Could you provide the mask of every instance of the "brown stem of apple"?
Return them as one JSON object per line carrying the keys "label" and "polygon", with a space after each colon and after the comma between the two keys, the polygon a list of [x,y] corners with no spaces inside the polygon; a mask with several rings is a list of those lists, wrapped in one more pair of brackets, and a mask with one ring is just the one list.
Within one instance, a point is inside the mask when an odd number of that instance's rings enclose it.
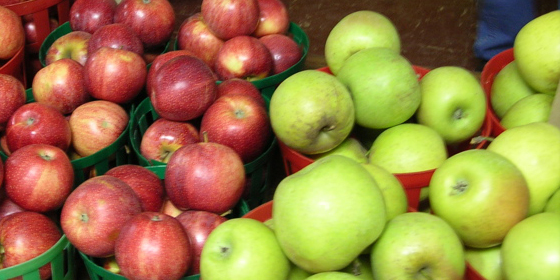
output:
{"label": "brown stem of apple", "polygon": [[475,136],[477,137],[473,137],[470,141],[470,144],[473,145],[482,143],[484,141],[488,141],[490,142],[494,140],[495,139],[494,137],[486,136]]}
{"label": "brown stem of apple", "polygon": [[203,138],[203,142],[205,143],[209,142],[208,141],[207,131],[203,131],[202,134]]}
{"label": "brown stem of apple", "polygon": [[451,190],[450,195],[459,195],[465,192],[468,187],[468,183],[466,181],[462,180],[458,180],[456,183],[456,185],[452,187],[452,192]]}

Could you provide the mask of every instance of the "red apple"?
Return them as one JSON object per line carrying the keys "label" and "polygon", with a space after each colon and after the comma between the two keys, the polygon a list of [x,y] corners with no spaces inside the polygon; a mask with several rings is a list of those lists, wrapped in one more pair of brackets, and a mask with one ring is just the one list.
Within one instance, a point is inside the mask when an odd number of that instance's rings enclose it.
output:
{"label": "red apple", "polygon": [[47,212],[59,209],[61,207],[73,188],[74,178],[74,170],[69,158],[64,151],[57,147],[45,144],[32,144],[21,148],[13,152],[8,158],[6,162],[5,172],[6,176],[4,188],[8,197],[14,202],[26,210],[38,212]]}
{"label": "red apple", "polygon": [[188,144],[178,149],[171,157],[166,168],[164,182],[167,195],[174,205],[182,210],[190,209],[195,210],[203,210],[221,214],[231,209],[239,200],[243,192],[245,180],[245,171],[242,160],[232,148],[218,143],[203,142]]}
{"label": "red apple", "polygon": [[99,28],[105,25],[113,23],[114,12],[117,5],[116,0],[97,0],[93,1],[89,0],[75,0],[70,9],[70,15],[69,22],[72,30],[77,31],[83,31],[92,34]]}
{"label": "red apple", "polygon": [[219,143],[230,147],[238,153],[245,164],[252,161],[262,154],[270,144],[271,130],[270,122],[265,107],[253,98],[245,95],[227,95],[221,97],[214,102],[203,115],[200,128],[200,133],[202,137],[206,137],[207,141]]}
{"label": "red apple", "polygon": [[21,17],[20,17],[13,11],[3,6],[0,6],[0,30],[3,30],[0,33],[0,60],[8,60],[15,56],[16,53],[24,46],[25,42],[25,34]]}
{"label": "red apple", "polygon": [[188,122],[171,121],[163,118],[159,118],[150,125],[142,136],[140,144],[140,153],[148,160],[155,160],[160,162],[167,163],[171,155],[179,148],[187,144],[199,142],[199,136],[198,129],[192,124]]}
{"label": "red apple", "polygon": [[181,55],[195,55],[191,52],[186,50],[173,50],[168,52],[161,54],[155,57],[149,68],[147,75],[146,82],[146,91],[149,97],[150,95],[151,97],[153,80],[155,79],[155,75],[157,71],[163,64],[171,59]]}
{"label": "red apple", "polygon": [[177,39],[178,49],[188,50],[201,59],[211,67],[214,67],[217,54],[224,42],[223,40],[217,37],[203,21],[201,13],[197,13],[185,19],[178,30]]}
{"label": "red apple", "polygon": [[5,155],[9,156],[11,153],[7,145],[6,134],[4,133],[2,133],[0,137],[0,146],[1,150]]}
{"label": "red apple", "polygon": [[125,50],[106,47],[102,47],[89,56],[84,66],[84,77],[86,89],[93,98],[124,104],[130,102],[137,96],[144,87],[147,74],[146,64],[142,56],[134,52]]}
{"label": "red apple", "polygon": [[274,34],[286,34],[289,28],[290,24],[288,10],[285,5],[281,0],[257,0],[258,2],[260,12],[259,21],[257,28],[252,35],[256,37],[261,37],[265,35]]}
{"label": "red apple", "polygon": [[26,211],[26,210],[14,202],[8,197],[7,196],[4,189],[0,190],[0,220],[5,217],[9,215],[14,213]]}
{"label": "red apple", "polygon": [[271,54],[267,47],[256,37],[248,36],[237,36],[226,41],[218,52],[214,69],[220,79],[225,80],[233,78],[239,78],[251,80],[257,80],[267,77],[271,72],[273,68],[273,59]]}
{"label": "red apple", "polygon": [[211,212],[205,211],[188,210],[175,217],[183,226],[189,238],[193,252],[193,257],[188,274],[189,275],[200,274],[200,256],[204,245],[209,234],[219,225],[227,220],[226,218],[217,214]]}
{"label": "red apple", "polygon": [[57,60],[64,58],[70,58],[78,62],[82,65],[84,65],[87,59],[88,55],[87,50],[88,44],[91,34],[84,31],[72,31],[68,33],[59,37],[49,46],[47,51],[45,55],[45,65],[48,65]]}
{"label": "red apple", "polygon": [[69,121],[72,133],[72,145],[76,153],[83,157],[91,155],[110,145],[115,142],[120,135],[124,132],[128,124],[129,117],[126,111],[119,105],[113,102],[101,100],[94,100],[81,105],[71,114]]}
{"label": "red apple", "polygon": [[47,144],[55,146],[65,151],[70,147],[71,141],[71,131],[70,126],[62,113],[50,106],[36,102],[32,102],[19,107],[11,116],[7,124],[6,131],[7,143],[9,150],[13,153],[24,146],[32,144]]}
{"label": "red apple", "polygon": [[[24,211],[8,215],[0,221],[0,245],[2,248],[2,268],[12,267],[16,265],[24,263],[44,253],[50,249],[59,241],[62,235],[59,229],[53,220],[43,214],[30,211]],[[39,269],[39,278],[43,280],[51,278],[51,264],[48,263]]]}
{"label": "red apple", "polygon": [[203,0],[201,6],[201,13],[204,20],[210,29],[221,39],[226,40],[242,35],[250,35],[255,31],[259,22],[259,8],[257,0],[239,0],[235,1],[227,0]]}
{"label": "red apple", "polygon": [[138,197],[131,187],[121,180],[111,176],[101,175],[87,180],[80,184],[68,197],[62,208],[60,219],[61,226],[68,239],[78,250],[87,255],[94,257],[106,257],[114,254],[115,242],[123,225],[131,218],[142,211],[140,201]]}
{"label": "red apple", "polygon": [[273,69],[271,74],[277,74],[283,72],[291,67],[297,63],[302,57],[303,53],[301,49],[295,41],[290,37],[286,35],[280,34],[271,34],[258,38],[269,50],[272,56],[273,60]]}
{"label": "red apple", "polygon": [[0,132],[4,131],[6,127],[7,123],[9,119],[17,109],[25,104],[26,100],[26,95],[25,88],[21,81],[15,78],[14,76],[5,74],[0,74],[0,104],[3,104],[0,107]]}
{"label": "red apple", "polygon": [[254,84],[249,81],[243,79],[237,78],[233,78],[222,82],[218,84],[217,93],[217,98],[225,95],[234,94],[238,94],[250,96],[256,99],[264,106],[266,106],[266,103],[259,90]]}
{"label": "red apple", "polygon": [[123,23],[131,27],[136,33],[146,48],[148,48],[165,45],[170,40],[175,27],[175,13],[173,7],[168,0],[122,0],[116,7],[114,18],[114,23]]}
{"label": "red apple", "polygon": [[196,56],[184,56],[176,57],[166,62],[157,70],[152,85],[152,91],[150,99],[155,110],[160,117],[175,121],[188,121],[201,116],[211,104],[215,100],[217,88],[216,83],[217,79],[211,68]]}
{"label": "red apple", "polygon": [[16,4],[28,1],[31,1],[29,0],[0,0],[0,5],[4,6]]}
{"label": "red apple", "polygon": [[164,202],[160,211],[160,212],[168,215],[174,217],[176,217],[184,211],[179,209],[170,201],[168,197],[167,196],[164,200]]}
{"label": "red apple", "polygon": [[134,52],[140,55],[143,55],[144,51],[143,43],[133,30],[127,25],[120,23],[113,23],[111,24],[105,25],[96,30],[92,35],[89,41],[88,48],[88,52],[90,55],[103,46],[113,48],[126,50]]}
{"label": "red apple", "polygon": [[105,173],[105,175],[116,177],[129,185],[139,197],[143,211],[149,211],[156,212],[160,210],[162,206],[165,193],[163,182],[156,174],[143,166],[132,164],[124,164],[112,168]]}
{"label": "red apple", "polygon": [[182,225],[173,217],[157,212],[143,212],[130,219],[123,227],[116,241],[115,248],[115,258],[118,265],[123,276],[129,279],[139,279],[170,280],[179,279],[186,274],[192,259],[192,252],[189,239]]}
{"label": "red apple", "polygon": [[35,75],[32,82],[32,90],[35,101],[53,107],[65,115],[71,113],[74,109],[90,100],[90,96],[85,87],[83,72],[83,66],[75,60],[68,58],[64,58],[54,62],[39,70]]}
{"label": "red apple", "polygon": [[[27,45],[28,44],[29,44],[37,42],[37,30],[36,26],[35,21],[31,20],[29,21],[25,21],[23,27],[24,25],[25,36]],[[59,25],[57,19],[51,18],[49,20],[50,25],[49,28],[51,32],[55,30]]]}

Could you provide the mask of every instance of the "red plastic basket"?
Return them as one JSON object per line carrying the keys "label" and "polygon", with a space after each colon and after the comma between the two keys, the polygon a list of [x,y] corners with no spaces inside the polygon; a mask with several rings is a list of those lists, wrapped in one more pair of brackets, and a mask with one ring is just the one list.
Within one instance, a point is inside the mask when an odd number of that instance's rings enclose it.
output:
{"label": "red plastic basket", "polygon": [[21,81],[24,86],[26,86],[25,62],[25,49],[23,46],[12,58],[0,66],[0,73],[14,76],[16,78]]}
{"label": "red plastic basket", "polygon": [[491,136],[495,137],[502,133],[505,129],[500,123],[500,121],[493,110],[491,104],[491,90],[494,80],[495,76],[507,65],[514,60],[514,55],[513,48],[509,49],[501,52],[496,55],[490,59],[484,67],[481,73],[481,83],[487,97],[487,115],[492,123],[492,127]]}

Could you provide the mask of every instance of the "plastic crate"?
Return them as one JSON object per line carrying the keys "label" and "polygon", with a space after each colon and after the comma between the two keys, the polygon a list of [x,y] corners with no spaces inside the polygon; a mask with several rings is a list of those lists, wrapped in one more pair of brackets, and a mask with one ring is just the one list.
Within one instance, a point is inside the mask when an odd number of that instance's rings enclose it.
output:
{"label": "plastic crate", "polygon": [[26,262],[10,267],[0,269],[0,280],[11,279],[17,277],[21,277],[25,280],[40,280],[40,276],[39,269],[46,264],[51,264],[51,280],[70,280],[75,279],[76,272],[75,257],[75,249],[67,239],[64,234],[59,241],[48,250],[42,254]]}
{"label": "plastic crate", "polygon": [[25,47],[22,47],[11,59],[0,65],[0,74],[4,74],[11,75],[18,79],[25,87],[27,83],[25,61]]}
{"label": "plastic crate", "polygon": [[[244,164],[246,174],[248,182],[247,186],[248,188],[243,197],[247,202],[251,209],[263,203],[266,196],[269,184],[269,177],[271,165],[270,162],[277,146],[277,141],[276,137],[272,137],[271,142],[267,149],[257,158],[251,162]],[[166,163],[153,160],[149,160],[142,155],[140,151],[140,144],[143,135],[148,128],[159,116],[150,102],[149,98],[145,98],[138,106],[135,111],[129,125],[130,129],[130,144],[140,165],[147,166],[166,165]],[[274,90],[271,88],[260,91],[268,105],[269,99],[265,93],[268,90]]]}
{"label": "plastic crate", "polygon": [[491,103],[491,90],[495,76],[506,66],[511,62],[514,61],[514,56],[513,47],[497,54],[488,61],[484,67],[481,73],[481,83],[487,97],[487,113],[488,117],[492,123],[492,136],[497,136],[502,133],[506,129],[500,124],[500,120],[497,116],[492,108]]}

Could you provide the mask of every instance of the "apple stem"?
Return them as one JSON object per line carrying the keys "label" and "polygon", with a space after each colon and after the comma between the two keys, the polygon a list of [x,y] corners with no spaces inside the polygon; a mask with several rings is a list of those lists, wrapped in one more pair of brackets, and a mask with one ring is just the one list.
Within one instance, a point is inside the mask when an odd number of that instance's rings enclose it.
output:
{"label": "apple stem", "polygon": [[151,221],[157,222],[162,221],[162,218],[158,215],[154,215],[153,217],[152,215]]}
{"label": "apple stem", "polygon": [[33,124],[35,121],[35,119],[33,118],[28,118],[26,121],[26,125],[28,126]]}
{"label": "apple stem", "polygon": [[41,158],[47,161],[51,161],[53,159],[51,155],[44,153],[43,152],[40,156]]}
{"label": "apple stem", "polygon": [[335,129],[336,126],[334,125],[329,125],[331,126],[326,126],[321,129],[323,131],[330,131],[334,129]]}
{"label": "apple stem", "polygon": [[203,142],[205,143],[209,142],[208,141],[207,131],[203,131],[202,134],[203,138]]}
{"label": "apple stem", "polygon": [[86,213],[82,213],[84,214],[81,214],[81,219],[79,219],[83,222],[87,223],[89,219],[88,215]]}
{"label": "apple stem", "polygon": [[461,108],[457,108],[454,112],[453,114],[453,118],[456,119],[462,119],[464,115],[464,113],[462,109]]}
{"label": "apple stem", "polygon": [[490,141],[490,142],[494,140],[495,139],[494,137],[484,136],[477,136],[475,137],[474,137],[470,140],[470,144],[479,144],[483,142],[484,141]]}

